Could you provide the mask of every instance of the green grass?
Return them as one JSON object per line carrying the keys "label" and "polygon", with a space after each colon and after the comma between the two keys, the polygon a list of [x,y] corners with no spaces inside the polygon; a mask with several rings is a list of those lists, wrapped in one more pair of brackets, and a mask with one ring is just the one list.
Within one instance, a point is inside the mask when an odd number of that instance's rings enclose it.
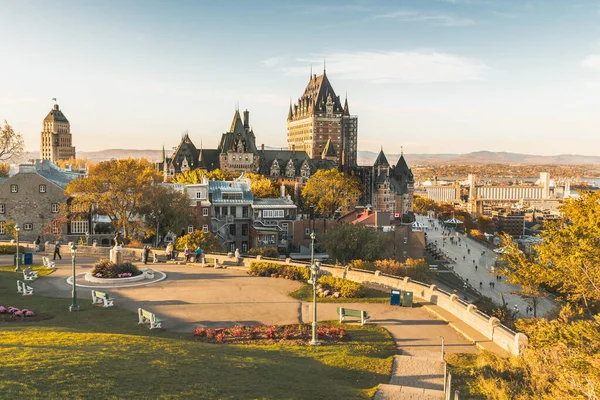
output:
{"label": "green grass", "polygon": [[[322,298],[317,296],[317,302],[324,303],[387,303],[390,301],[390,297],[389,293],[369,288],[364,288],[365,296],[360,298],[335,298],[332,296]],[[308,284],[303,284],[300,288],[288,293],[288,296],[298,300],[313,302],[313,286]]]}
{"label": "green grass", "polygon": [[138,325],[136,313],[118,307],[104,308],[91,305],[91,300],[86,298],[79,301],[82,310],[76,313],[67,312],[71,299],[17,295],[13,287],[20,274],[0,271],[0,304],[6,306],[25,307],[50,318],[37,322],[0,322],[0,362],[2,374],[0,388],[1,398],[128,398],[261,399],[307,399],[330,398],[357,399],[371,398],[378,383],[388,383],[395,351],[391,336],[384,330],[375,326],[344,325],[352,341],[318,347],[279,344],[265,345],[238,345],[208,344],[195,341],[192,334],[184,334],[161,330],[149,330],[147,326]]}

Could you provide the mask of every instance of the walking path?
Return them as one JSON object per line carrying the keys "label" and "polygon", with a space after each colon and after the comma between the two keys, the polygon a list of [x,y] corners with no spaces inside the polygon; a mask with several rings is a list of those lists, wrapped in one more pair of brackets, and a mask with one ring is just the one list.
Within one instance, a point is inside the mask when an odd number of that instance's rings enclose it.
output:
{"label": "walking path", "polygon": [[[448,238],[444,241],[442,236],[444,229],[438,220],[434,220],[434,225],[439,230],[431,229],[426,231],[428,242],[436,244],[439,250],[443,251],[449,259],[456,261],[451,265],[457,274],[483,295],[491,298],[496,304],[501,305],[503,296],[510,311],[514,311],[514,305],[518,307],[518,318],[533,317],[532,312],[526,313],[526,308],[529,304],[518,295],[510,292],[520,291],[520,286],[507,283],[504,276],[501,281],[497,281],[497,275],[491,271],[495,261],[499,259],[499,256],[483,244],[469,237],[457,233],[451,230],[451,234],[456,239],[453,245]],[[538,318],[551,311],[555,306],[553,301],[547,298],[538,300],[537,310]],[[418,216],[416,220],[430,228],[431,224],[426,216]],[[458,238],[460,238],[460,242],[456,243]],[[489,284],[494,283],[494,288]]]}
{"label": "walking path", "polygon": [[373,400],[399,400],[403,399],[426,400],[434,400],[444,399],[444,362],[440,359],[395,355],[393,372],[389,384],[380,384]]}

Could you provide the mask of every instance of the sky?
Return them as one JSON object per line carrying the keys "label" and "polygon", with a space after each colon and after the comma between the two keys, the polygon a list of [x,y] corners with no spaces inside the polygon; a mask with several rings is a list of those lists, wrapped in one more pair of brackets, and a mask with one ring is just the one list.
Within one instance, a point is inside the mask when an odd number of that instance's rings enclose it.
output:
{"label": "sky", "polygon": [[198,147],[216,148],[222,133],[228,130],[237,104],[241,110],[248,109],[258,146],[286,147],[286,119],[290,100],[302,96],[311,70],[319,75],[326,66],[327,76],[343,102],[346,92],[351,112],[359,117],[358,149],[399,154],[401,145],[405,153],[463,153],[482,150],[548,155],[565,154],[600,155],[600,0],[407,0],[287,1],[283,0],[221,1],[60,1],[0,1],[0,121],[5,120],[24,136],[27,150],[38,150],[42,121],[52,107],[54,97],[70,122],[74,146],[83,151],[117,148],[159,149],[175,147],[186,130]]}

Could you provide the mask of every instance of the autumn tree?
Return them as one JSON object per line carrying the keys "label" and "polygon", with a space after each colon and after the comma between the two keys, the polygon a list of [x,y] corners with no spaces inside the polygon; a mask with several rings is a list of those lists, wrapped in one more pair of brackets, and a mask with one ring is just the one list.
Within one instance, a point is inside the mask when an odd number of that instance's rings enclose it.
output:
{"label": "autumn tree", "polygon": [[12,127],[4,120],[4,126],[0,125],[0,162],[7,161],[13,161],[17,159],[23,152],[24,148],[24,141],[22,135],[19,133],[15,133]]}
{"label": "autumn tree", "polygon": [[341,223],[324,235],[323,244],[330,258],[338,261],[342,263],[346,263],[353,260],[358,260],[373,261],[388,258],[391,254],[393,247],[391,236],[385,233],[363,225],[358,225]]}
{"label": "autumn tree", "polygon": [[148,234],[151,232],[156,232],[156,247],[158,244],[158,237],[162,234],[170,231],[174,232],[184,226],[187,226],[193,220],[193,216],[189,198],[184,193],[174,190],[173,188],[155,184],[148,188],[140,213],[144,215]]}
{"label": "autumn tree", "polygon": [[278,182],[259,174],[249,173],[244,174],[251,182],[251,190],[255,199],[264,198],[270,198],[279,197],[279,191],[277,183]]}
{"label": "autumn tree", "polygon": [[348,210],[352,208],[356,205],[361,192],[359,180],[355,177],[347,175],[334,168],[330,170],[319,170],[308,179],[302,191],[302,196],[305,204],[313,204],[317,212],[326,217],[334,217],[337,209]]}
{"label": "autumn tree", "polygon": [[542,287],[547,270],[547,266],[543,266],[525,255],[514,242],[509,234],[502,234],[502,244],[505,252],[502,256],[502,260],[506,262],[508,267],[501,268],[501,273],[508,276],[507,281],[513,284],[519,285],[521,290],[511,292],[519,295],[525,299],[532,305],[534,317],[537,317],[537,307],[539,299],[543,297],[547,297],[547,293]]}
{"label": "autumn tree", "polygon": [[209,180],[231,180],[239,176],[239,174],[234,174],[231,172],[226,170],[216,169],[211,171],[207,171],[203,169],[195,169],[193,170],[189,170],[176,175],[173,179],[173,183],[188,184],[195,184],[202,183],[203,178],[205,177]]}
{"label": "autumn tree", "polygon": [[433,211],[437,213],[439,209],[437,202],[431,199],[418,196],[414,196],[413,206],[414,212],[420,214],[427,214],[428,211]]}
{"label": "autumn tree", "polygon": [[178,238],[175,246],[177,251],[183,251],[186,245],[193,253],[197,247],[200,247],[204,253],[216,252],[220,252],[224,251],[223,247],[216,235],[209,232],[205,232],[201,230],[196,230],[191,234],[184,235]]}
{"label": "autumn tree", "polygon": [[74,169],[85,169],[85,168],[89,169],[93,164],[92,162],[84,158],[74,158],[72,157],[66,160],[57,160],[56,163],[59,167],[63,168],[67,168],[67,166],[71,166]]}
{"label": "autumn tree", "polygon": [[88,210],[93,206],[97,206],[99,214],[107,215],[117,230],[121,230],[126,238],[141,225],[140,217],[146,205],[145,201],[149,191],[155,183],[161,181],[162,177],[146,159],[128,159],[114,160],[101,162],[90,168],[88,177],[74,180],[66,187],[65,195],[73,197],[71,207]]}

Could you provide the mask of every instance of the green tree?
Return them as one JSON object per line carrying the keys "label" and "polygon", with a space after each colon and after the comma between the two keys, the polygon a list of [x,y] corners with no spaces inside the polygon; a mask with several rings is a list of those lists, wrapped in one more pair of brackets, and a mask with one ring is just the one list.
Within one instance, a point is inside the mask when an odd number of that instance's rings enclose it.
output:
{"label": "green tree", "polygon": [[0,162],[7,161],[13,161],[17,159],[23,152],[24,148],[24,141],[22,135],[19,133],[15,133],[12,127],[11,127],[5,119],[3,128],[0,124]]}
{"label": "green tree", "polygon": [[186,245],[193,253],[197,247],[200,247],[204,253],[217,252],[223,252],[224,250],[223,246],[221,245],[217,236],[209,232],[205,232],[201,230],[195,230],[193,233],[182,236],[178,238],[175,246],[177,251],[183,251]]}
{"label": "green tree", "polygon": [[427,214],[428,211],[433,211],[437,213],[439,211],[439,207],[437,203],[433,200],[428,198],[424,198],[416,195],[414,197],[413,206],[414,212],[420,214]]}
{"label": "green tree", "polygon": [[202,179],[205,177],[209,180],[231,180],[239,176],[239,174],[234,174],[231,172],[226,170],[216,169],[211,171],[207,171],[203,169],[196,169],[192,170],[189,170],[175,176],[172,183],[189,184],[195,184],[202,183]]}
{"label": "green tree", "polygon": [[156,240],[155,245],[158,246],[158,237],[163,233],[170,232],[175,232],[182,227],[187,225],[194,219],[189,199],[185,194],[175,190],[170,187],[165,187],[161,185],[152,185],[147,192],[147,196],[144,200],[145,205],[141,211],[145,218],[145,222],[149,232],[156,232]]}
{"label": "green tree", "polygon": [[76,179],[67,186],[65,194],[73,197],[71,205],[74,210],[88,210],[93,206],[97,206],[99,214],[107,215],[117,230],[122,230],[126,238],[134,231],[141,228],[141,219],[148,197],[148,193],[155,183],[161,181],[162,177],[146,159],[128,159],[114,160],[101,162],[91,167],[87,178]]}
{"label": "green tree", "polygon": [[352,209],[357,203],[360,193],[360,183],[356,177],[346,175],[334,168],[330,170],[320,170],[310,177],[302,190],[302,194],[305,204],[313,204],[317,212],[326,217],[334,217],[337,209],[347,210]]}
{"label": "green tree", "polygon": [[324,235],[323,244],[330,258],[338,261],[342,263],[347,263],[353,260],[373,261],[390,257],[393,249],[393,242],[391,236],[366,226],[343,223],[338,225]]}

